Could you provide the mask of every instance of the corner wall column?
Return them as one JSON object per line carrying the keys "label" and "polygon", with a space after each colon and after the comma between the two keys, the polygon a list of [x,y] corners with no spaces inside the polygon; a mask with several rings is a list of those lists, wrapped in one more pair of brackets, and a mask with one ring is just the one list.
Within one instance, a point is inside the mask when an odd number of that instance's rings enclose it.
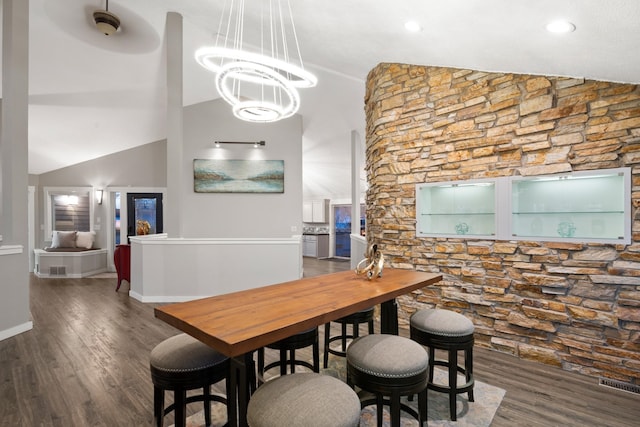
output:
{"label": "corner wall column", "polygon": [[167,200],[164,205],[165,231],[169,236],[174,238],[183,236],[181,216],[182,195],[181,186],[183,171],[183,19],[180,14],[173,12],[167,13],[166,30],[167,61],[166,65],[167,79]]}
{"label": "corner wall column", "polygon": [[351,215],[351,234],[360,234],[360,178],[359,173],[362,166],[362,156],[361,151],[359,148],[359,141],[358,134],[355,130],[351,130],[351,179],[351,198],[352,202]]}
{"label": "corner wall column", "polygon": [[0,233],[3,237],[0,247],[0,291],[2,295],[0,302],[0,340],[16,335],[32,328],[29,304],[29,287],[28,254],[25,249],[28,245],[28,81],[29,59],[29,0],[3,0],[2,7],[2,110],[0,136]]}

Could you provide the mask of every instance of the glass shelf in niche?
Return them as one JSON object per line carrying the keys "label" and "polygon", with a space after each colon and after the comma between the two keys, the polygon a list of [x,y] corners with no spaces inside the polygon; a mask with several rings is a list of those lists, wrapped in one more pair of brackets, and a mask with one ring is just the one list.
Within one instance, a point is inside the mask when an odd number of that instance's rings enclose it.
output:
{"label": "glass shelf in niche", "polygon": [[571,213],[515,213],[512,218],[512,228],[513,236],[518,237],[576,238],[593,239],[624,239],[625,234],[624,225],[624,212],[601,212],[597,213],[585,212],[573,212]]}
{"label": "glass shelf in niche", "polygon": [[576,173],[565,175],[512,178],[511,193],[512,210],[511,215],[511,233],[513,237],[526,237],[556,240],[574,239],[587,241],[616,242],[630,241],[630,216],[629,212],[630,202],[630,180],[628,168],[621,168],[588,172]]}
{"label": "glass shelf in niche", "polygon": [[431,235],[468,236],[494,236],[496,228],[496,217],[495,213],[496,191],[495,181],[465,181],[418,184],[416,188],[417,204],[417,234],[422,236]]}
{"label": "glass shelf in niche", "polygon": [[420,234],[456,235],[461,236],[465,235],[472,236],[491,236],[495,234],[495,214],[491,213],[484,213],[480,214],[463,215],[457,214],[422,214],[418,230]]}

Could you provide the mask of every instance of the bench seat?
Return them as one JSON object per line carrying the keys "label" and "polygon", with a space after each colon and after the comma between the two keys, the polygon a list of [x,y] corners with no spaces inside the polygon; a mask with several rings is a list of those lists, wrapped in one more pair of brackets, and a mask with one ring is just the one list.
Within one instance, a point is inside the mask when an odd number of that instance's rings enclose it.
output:
{"label": "bench seat", "polygon": [[102,249],[56,248],[57,249],[46,248],[48,249],[35,249],[35,275],[40,278],[81,278],[105,272],[107,271],[107,265],[108,249]]}

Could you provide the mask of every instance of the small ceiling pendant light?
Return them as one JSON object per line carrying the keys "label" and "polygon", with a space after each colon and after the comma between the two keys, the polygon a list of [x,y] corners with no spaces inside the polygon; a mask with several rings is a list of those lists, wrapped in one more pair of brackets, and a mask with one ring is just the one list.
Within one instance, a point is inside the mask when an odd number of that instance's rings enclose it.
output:
{"label": "small ceiling pendant light", "polygon": [[559,20],[548,23],[545,27],[547,31],[554,33],[567,33],[575,31],[576,28],[574,24],[570,22],[562,20]]}
{"label": "small ceiling pendant light", "polygon": [[240,119],[253,122],[274,122],[291,116],[299,110],[300,98],[297,88],[314,87],[317,83],[316,77],[304,69],[289,0],[252,0],[261,2],[260,40],[255,40],[250,44],[245,40],[244,27],[245,0],[226,0],[221,19],[215,46],[199,48],[195,54],[196,61],[202,66],[216,74],[216,87],[222,98],[231,105],[234,115]]}
{"label": "small ceiling pendant light", "polygon": [[93,13],[93,17],[96,25],[99,31],[108,36],[113,34],[119,29],[120,25],[120,19],[114,14],[108,11],[108,6],[109,2],[106,0],[106,10],[97,10]]}

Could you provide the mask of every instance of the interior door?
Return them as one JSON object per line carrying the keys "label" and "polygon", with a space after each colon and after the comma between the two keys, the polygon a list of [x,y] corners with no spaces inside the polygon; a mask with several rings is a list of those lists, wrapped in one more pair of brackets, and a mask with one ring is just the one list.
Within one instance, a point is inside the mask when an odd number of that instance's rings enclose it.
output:
{"label": "interior door", "polygon": [[162,193],[127,193],[127,236],[131,236],[153,234],[163,233],[163,206]]}

